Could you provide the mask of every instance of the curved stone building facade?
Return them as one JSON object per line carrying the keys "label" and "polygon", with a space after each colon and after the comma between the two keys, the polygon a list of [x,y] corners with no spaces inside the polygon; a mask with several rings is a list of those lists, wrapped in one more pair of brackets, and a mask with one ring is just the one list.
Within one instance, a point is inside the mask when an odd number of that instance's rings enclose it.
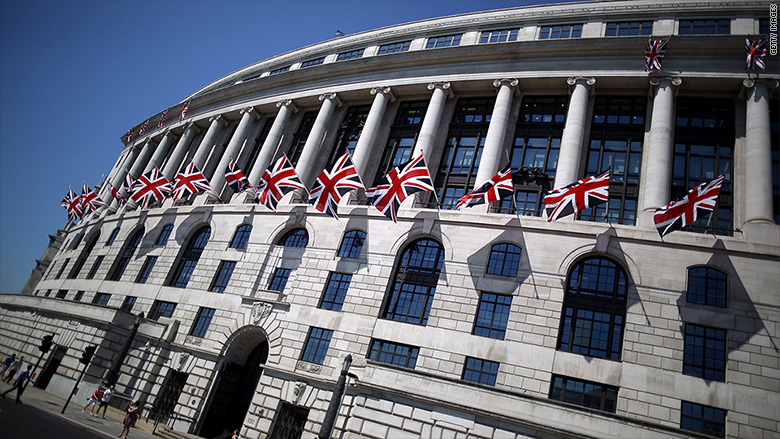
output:
{"label": "curved stone building facade", "polygon": [[[345,36],[269,58],[216,80],[169,108],[159,129],[162,112],[149,117],[151,128],[127,141],[107,179],[116,187],[156,167],[170,180],[191,160],[201,168],[219,197],[203,194],[174,203],[170,198],[142,210],[133,203],[102,209],[55,233],[20,296],[0,296],[0,351],[37,357],[40,337],[54,333],[55,347],[43,357],[37,385],[56,395],[67,396],[81,370],[79,359],[86,345],[98,346],[79,391],[87,395],[120,360],[119,396],[144,401],[144,413],[178,430],[210,438],[239,427],[243,438],[311,436],[319,433],[346,357],[351,354],[350,376],[333,437],[774,437],[778,435],[780,314],[780,215],[778,57],[769,54],[765,71],[746,71],[744,41],[771,33],[769,2],[680,2],[621,1],[584,2],[515,8],[430,19]],[[233,159],[255,185],[274,159],[287,154],[307,188],[328,163],[348,150],[364,183],[370,187],[395,166],[422,151],[437,191],[411,197],[401,205],[397,223],[390,221],[355,191],[341,201],[338,221],[313,209],[299,192],[286,195],[275,212],[226,187],[223,170]],[[713,215],[660,239],[652,220],[655,208],[727,169],[725,183]],[[611,165],[610,203],[551,224],[542,215],[544,192],[606,170]],[[513,171],[515,198],[456,211],[457,199],[509,163]],[[661,71],[645,71],[644,49],[649,38],[671,37]],[[120,355],[140,311],[144,313],[125,359]]]}

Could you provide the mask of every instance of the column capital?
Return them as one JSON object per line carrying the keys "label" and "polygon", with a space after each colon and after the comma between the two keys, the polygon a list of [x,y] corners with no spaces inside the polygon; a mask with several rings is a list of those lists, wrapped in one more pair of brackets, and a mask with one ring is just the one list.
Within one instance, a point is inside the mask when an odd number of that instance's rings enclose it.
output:
{"label": "column capital", "polygon": [[325,93],[320,95],[319,98],[320,101],[329,100],[334,101],[339,108],[343,105],[343,102],[337,94],[338,93],[332,92],[328,92],[330,93]]}
{"label": "column capital", "polygon": [[298,113],[299,109],[295,103],[292,100],[288,99],[286,100],[282,100],[277,102],[276,105],[277,108],[286,107],[288,107],[293,110],[294,113]]}
{"label": "column capital", "polygon": [[657,86],[664,82],[668,82],[672,85],[676,87],[680,86],[683,82],[681,77],[676,76],[664,76],[660,77],[651,77],[648,82],[653,86]]}
{"label": "column capital", "polygon": [[573,76],[568,78],[567,79],[567,84],[571,86],[573,86],[578,83],[584,83],[585,85],[592,86],[596,83],[596,78],[594,77],[587,77],[579,76],[575,77]]}
{"label": "column capital", "polygon": [[257,119],[261,117],[260,111],[256,111],[256,110],[254,106],[248,106],[250,107],[243,108],[240,112],[240,113],[243,117],[244,114],[250,114],[254,116],[254,119]]}
{"label": "column capital", "polygon": [[227,122],[225,118],[220,114],[218,115],[216,115],[209,118],[209,123],[213,123],[214,121],[218,121],[222,126],[226,126],[227,124]]}
{"label": "column capital", "polygon": [[519,88],[515,88],[519,85],[519,80],[516,78],[501,78],[495,79],[492,83],[495,88],[499,88],[504,85],[508,86],[514,89],[512,94],[517,95],[519,92]]}
{"label": "column capital", "polygon": [[379,87],[374,87],[370,90],[370,94],[373,95],[377,95],[375,94],[380,93],[388,96],[390,101],[393,102],[396,100],[396,96],[392,93],[391,87],[387,86],[383,86]]}
{"label": "column capital", "polygon": [[780,86],[780,82],[776,79],[752,78],[748,78],[743,80],[742,87],[738,95],[739,98],[743,99],[747,99],[749,94],[749,89],[758,87],[759,86],[765,86],[770,97],[774,90]]}
{"label": "column capital", "polygon": [[189,122],[185,123],[184,127],[185,133],[188,129],[192,131],[196,134],[200,132],[201,130],[195,122],[194,120],[190,120]]}
{"label": "column capital", "polygon": [[432,91],[437,88],[447,92],[447,97],[452,99],[455,95],[451,88],[451,82],[432,82],[427,85],[428,90]]}

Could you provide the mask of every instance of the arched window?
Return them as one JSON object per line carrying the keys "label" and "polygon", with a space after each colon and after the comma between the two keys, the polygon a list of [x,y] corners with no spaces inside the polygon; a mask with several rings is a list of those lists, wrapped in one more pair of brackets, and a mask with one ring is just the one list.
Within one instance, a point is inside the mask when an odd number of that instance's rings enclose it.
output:
{"label": "arched window", "polygon": [[68,277],[69,278],[73,279],[77,277],[87,259],[99,240],[100,232],[98,231],[95,235],[87,244],[79,257],[76,262]]}
{"label": "arched window", "polygon": [[108,280],[119,281],[141,240],[145,229],[141,228],[132,235],[126,242],[124,250],[120,253],[118,258],[114,265]]}
{"label": "arched window", "polygon": [[420,239],[409,244],[404,250],[396,265],[395,272],[386,300],[383,318],[399,321],[425,325],[428,318],[436,287],[443,263],[444,253],[440,244],[430,239]]}
{"label": "arched window", "polygon": [[487,273],[490,274],[512,277],[516,277],[521,253],[521,248],[513,244],[504,243],[494,245],[491,250],[490,259],[487,268]]}
{"label": "arched window", "polygon": [[155,245],[162,246],[166,245],[169,237],[173,229],[173,224],[167,224],[162,230],[155,244]]}
{"label": "arched window", "polygon": [[308,242],[308,235],[307,231],[303,228],[299,228],[287,232],[276,244],[285,247],[292,247],[303,248],[307,246]]}
{"label": "arched window", "polygon": [[246,248],[252,230],[252,226],[248,224],[243,224],[237,228],[233,238],[230,243],[229,247],[231,248],[242,249]]}
{"label": "arched window", "polygon": [[83,232],[82,234],[79,234],[74,240],[70,248],[72,249],[70,250],[76,249],[82,241],[84,237],[84,236]]}
{"label": "arched window", "polygon": [[175,287],[186,288],[190,278],[207,243],[210,237],[211,229],[209,226],[204,226],[193,234],[188,243],[170,279],[168,284]]}
{"label": "arched window", "polygon": [[720,307],[726,307],[727,281],[726,273],[711,267],[699,266],[701,267],[693,267],[688,269],[688,278],[687,301],[691,303],[703,304]]}
{"label": "arched window", "polygon": [[594,357],[620,360],[622,338],[626,309],[626,301],[628,285],[626,276],[623,270],[611,260],[599,257],[593,257],[578,262],[570,272],[564,299],[563,315],[557,349],[575,352]]}
{"label": "arched window", "polygon": [[356,259],[359,258],[366,238],[366,233],[359,230],[352,230],[345,233],[340,247],[338,253],[339,257]]}
{"label": "arched window", "polygon": [[113,230],[105,245],[107,246],[111,246],[118,235],[118,234],[120,230],[121,229],[117,228]]}

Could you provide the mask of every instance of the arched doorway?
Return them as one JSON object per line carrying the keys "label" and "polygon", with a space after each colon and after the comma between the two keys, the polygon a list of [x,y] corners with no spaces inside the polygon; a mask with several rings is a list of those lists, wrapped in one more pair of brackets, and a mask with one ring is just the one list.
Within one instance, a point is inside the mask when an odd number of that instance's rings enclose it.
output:
{"label": "arched doorway", "polygon": [[267,339],[259,328],[246,328],[233,336],[223,360],[220,365],[215,384],[212,389],[210,401],[198,434],[203,437],[210,438],[219,436],[237,429],[242,425],[263,370],[263,366],[267,361],[269,349]]}

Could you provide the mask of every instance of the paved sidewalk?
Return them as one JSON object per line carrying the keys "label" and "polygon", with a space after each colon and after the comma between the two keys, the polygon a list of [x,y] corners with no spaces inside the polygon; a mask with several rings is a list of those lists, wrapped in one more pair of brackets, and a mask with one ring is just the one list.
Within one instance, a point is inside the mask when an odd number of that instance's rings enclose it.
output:
{"label": "paved sidewalk", "polygon": [[[88,409],[85,413],[81,412],[84,401],[71,400],[64,414],[60,413],[66,401],[50,394],[41,389],[28,386],[21,398],[22,403],[86,428],[109,438],[115,438],[122,430],[122,423],[125,413],[109,406],[104,420],[99,416],[90,417]],[[152,435],[153,424],[150,420],[147,424],[146,418],[140,418],[128,434],[128,439],[161,439]],[[0,394],[12,387],[0,382]],[[13,401],[17,395],[15,391],[5,397]],[[158,429],[164,426],[160,425]]]}

